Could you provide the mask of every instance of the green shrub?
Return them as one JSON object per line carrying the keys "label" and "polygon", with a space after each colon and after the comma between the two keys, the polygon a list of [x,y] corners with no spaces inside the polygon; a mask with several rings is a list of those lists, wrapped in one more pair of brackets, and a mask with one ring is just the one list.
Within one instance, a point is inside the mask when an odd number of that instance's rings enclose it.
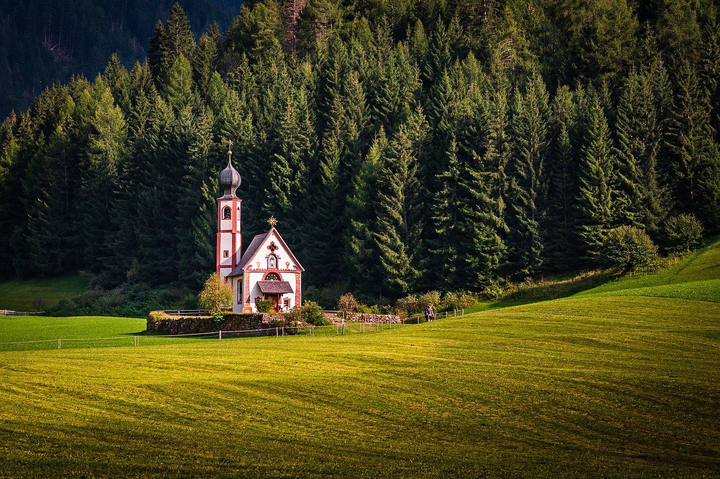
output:
{"label": "green shrub", "polygon": [[285,315],[278,315],[271,320],[269,324],[273,327],[281,327],[286,326],[287,322],[284,316]]}
{"label": "green shrub", "polygon": [[326,325],[331,323],[326,319],[322,310],[318,304],[312,301],[306,301],[301,307],[301,318],[305,323],[312,324],[316,326],[321,326]]}
{"label": "green shrub", "polygon": [[300,322],[302,321],[302,308],[299,306],[295,306],[293,309],[281,314],[287,323]]}
{"label": "green shrub", "polygon": [[428,307],[432,307],[434,310],[440,304],[441,300],[440,293],[436,291],[429,291],[420,296],[418,300],[419,305],[422,311]]}
{"label": "green shrub", "polygon": [[274,301],[272,300],[261,300],[256,302],[257,311],[261,313],[267,313],[271,311],[273,304],[274,306]]}
{"label": "green shrub", "polygon": [[201,306],[213,313],[221,311],[223,307],[232,306],[233,294],[230,285],[220,277],[218,273],[213,273],[207,279],[202,290],[199,294],[198,301]]}
{"label": "green shrub", "polygon": [[477,298],[473,295],[469,293],[465,292],[446,292],[442,300],[441,307],[448,310],[455,309],[462,309],[467,308],[471,306],[477,302]]}
{"label": "green shrub", "polygon": [[503,287],[498,281],[493,281],[484,288],[482,294],[486,299],[492,300],[496,300],[500,298],[505,292]]}
{"label": "green shrub", "polygon": [[415,295],[409,295],[404,298],[399,299],[396,303],[396,309],[399,315],[403,317],[419,313],[425,308],[422,308],[417,296]]}
{"label": "green shrub", "polygon": [[358,303],[358,305],[356,309],[357,312],[363,314],[380,314],[380,309],[377,305],[373,305],[369,306],[363,303]]}
{"label": "green shrub", "polygon": [[657,247],[652,241],[645,231],[634,227],[626,226],[622,226],[608,231],[601,250],[601,260],[606,267],[617,268],[624,272],[628,272],[637,269],[651,267],[655,262],[657,258]]}
{"label": "green shrub", "polygon": [[680,214],[682,215],[673,216],[667,219],[665,223],[665,245],[668,252],[680,254],[688,252],[700,246],[703,236],[704,229],[699,220],[692,214]]}
{"label": "green shrub", "polygon": [[347,317],[349,314],[354,312],[358,308],[358,303],[352,293],[346,293],[339,298],[337,306],[339,310],[343,313],[343,317]]}

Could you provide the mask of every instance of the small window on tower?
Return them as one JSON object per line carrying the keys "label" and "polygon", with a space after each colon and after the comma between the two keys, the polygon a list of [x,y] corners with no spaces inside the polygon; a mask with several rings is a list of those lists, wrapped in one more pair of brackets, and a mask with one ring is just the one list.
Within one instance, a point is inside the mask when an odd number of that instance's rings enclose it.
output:
{"label": "small window on tower", "polygon": [[223,210],[223,218],[224,220],[228,220],[231,219],[231,211],[230,207],[225,207]]}
{"label": "small window on tower", "polygon": [[229,256],[229,250],[224,250],[223,255],[224,258],[228,258]]}

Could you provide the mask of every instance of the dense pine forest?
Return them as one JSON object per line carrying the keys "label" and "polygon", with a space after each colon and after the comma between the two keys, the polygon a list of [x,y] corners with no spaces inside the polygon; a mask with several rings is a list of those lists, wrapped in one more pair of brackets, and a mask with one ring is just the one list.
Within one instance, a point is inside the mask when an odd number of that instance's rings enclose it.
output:
{"label": "dense pine forest", "polygon": [[[168,18],[174,0],[0,0],[0,118],[5,118],[13,110],[26,109],[45,88],[57,82],[67,83],[75,74],[93,78],[104,69],[111,54],[115,52],[123,64],[131,68],[136,61],[145,61],[147,44],[157,20]],[[202,32],[215,22],[227,29],[239,10],[242,0],[180,0],[194,32]]]}
{"label": "dense pine forest", "polygon": [[368,297],[396,297],[428,289],[482,291],[505,279],[515,280],[596,267],[606,232],[623,225],[644,229],[661,248],[667,238],[669,218],[692,213],[710,234],[720,228],[720,2],[711,0],[418,0],[247,0],[227,31],[214,26],[196,39],[184,10],[175,4],[167,21],[156,23],[145,62],[127,70],[116,55],[109,59],[103,73],[92,80],[81,77],[45,90],[27,111],[10,114],[0,130],[0,270],[12,276],[49,276],[81,270],[91,272],[98,286],[177,284],[195,290],[214,269],[217,175],[227,162],[228,140],[233,140],[233,160],[242,177],[244,243],[265,230],[271,214],[306,270],[305,285],[341,284]]}

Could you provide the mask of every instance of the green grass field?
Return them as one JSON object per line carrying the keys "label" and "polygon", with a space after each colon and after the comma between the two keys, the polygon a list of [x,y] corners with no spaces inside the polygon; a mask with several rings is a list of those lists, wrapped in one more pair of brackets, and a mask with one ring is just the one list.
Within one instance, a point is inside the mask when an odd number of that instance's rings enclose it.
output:
{"label": "green grass field", "polygon": [[55,278],[45,279],[21,280],[17,279],[0,282],[0,309],[5,309],[21,311],[37,311],[35,299],[41,297],[45,307],[56,304],[61,300],[71,298],[79,294],[87,288],[87,281],[79,276],[74,275]]}
{"label": "green grass field", "polygon": [[[387,476],[396,477],[495,476],[708,477],[720,475],[720,302],[716,301],[720,244],[716,244],[658,275],[617,281],[575,297],[512,307],[492,307],[464,317],[389,329],[370,334],[326,334],[216,341],[141,337],[142,346],[93,344],[83,348],[0,352],[0,476],[64,476]],[[60,332],[93,338],[106,334],[131,337],[142,329],[142,320],[107,318],[0,318],[0,341],[38,337],[56,338]]]}
{"label": "green grass field", "polygon": [[[609,293],[634,295],[629,291],[634,290],[643,291],[647,296],[684,297],[708,301],[720,302],[720,289],[715,281],[720,279],[720,240],[717,240],[663,271],[657,274],[626,278],[608,282],[602,285],[582,292],[575,296],[579,297]],[[701,297],[693,297],[695,286],[705,291]],[[670,287],[674,285],[678,286],[677,291]],[[671,296],[664,296],[661,292],[666,292]],[[653,288],[659,288],[657,295]]]}

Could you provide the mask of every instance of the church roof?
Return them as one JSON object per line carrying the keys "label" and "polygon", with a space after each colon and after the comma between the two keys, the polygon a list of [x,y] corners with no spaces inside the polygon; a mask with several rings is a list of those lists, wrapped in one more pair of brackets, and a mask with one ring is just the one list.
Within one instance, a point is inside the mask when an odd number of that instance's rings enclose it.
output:
{"label": "church roof", "polygon": [[293,293],[293,290],[289,282],[285,281],[258,281],[257,283],[261,292],[265,294],[278,294]]}
{"label": "church roof", "polygon": [[237,266],[236,266],[228,276],[237,276],[242,275],[245,267],[252,259],[256,252],[258,250],[265,239],[268,236],[269,232],[268,233],[260,234],[255,236],[246,250]]}

